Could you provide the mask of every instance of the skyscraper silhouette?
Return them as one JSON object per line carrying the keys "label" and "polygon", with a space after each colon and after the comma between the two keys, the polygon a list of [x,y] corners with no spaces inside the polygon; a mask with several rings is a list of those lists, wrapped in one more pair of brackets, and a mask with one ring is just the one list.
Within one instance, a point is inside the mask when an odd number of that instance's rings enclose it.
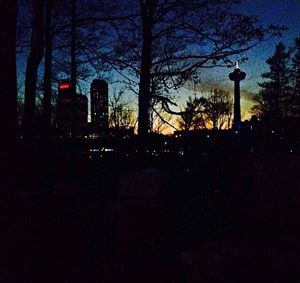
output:
{"label": "skyscraper silhouette", "polygon": [[108,129],[108,86],[107,82],[103,80],[95,79],[91,84],[90,94],[91,102],[91,122],[94,129],[104,130]]}
{"label": "skyscraper silhouette", "polygon": [[61,81],[58,86],[58,93],[56,115],[56,125],[60,130],[63,135],[82,136],[84,131],[87,126],[88,102],[87,97],[81,94],[76,94],[76,96],[72,98],[72,85],[70,81]]}

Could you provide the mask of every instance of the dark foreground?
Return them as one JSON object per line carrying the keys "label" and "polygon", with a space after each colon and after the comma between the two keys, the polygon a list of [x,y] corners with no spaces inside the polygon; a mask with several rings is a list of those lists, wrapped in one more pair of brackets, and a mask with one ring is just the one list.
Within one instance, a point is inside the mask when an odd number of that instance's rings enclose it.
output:
{"label": "dark foreground", "polygon": [[235,156],[199,153],[185,157],[141,159],[111,158],[95,160],[86,158],[75,158],[70,155],[47,156],[47,166],[40,155],[29,164],[20,164],[20,190],[3,202],[1,216],[4,220],[3,229],[5,236],[1,244],[4,255],[2,280],[7,283],[18,282],[104,282],[167,282],[300,282],[300,156],[287,154],[258,156],[257,154],[241,153]]}

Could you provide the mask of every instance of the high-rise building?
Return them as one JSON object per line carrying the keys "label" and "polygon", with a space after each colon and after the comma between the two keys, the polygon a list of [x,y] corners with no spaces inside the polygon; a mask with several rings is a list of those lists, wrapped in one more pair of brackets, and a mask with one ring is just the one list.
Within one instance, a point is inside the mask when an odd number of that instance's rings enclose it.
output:
{"label": "high-rise building", "polygon": [[75,132],[71,135],[81,136],[87,127],[88,102],[88,100],[86,96],[79,94],[72,98],[72,87],[70,81],[59,82],[58,89],[58,93],[56,115],[56,126],[60,129],[61,133],[69,135],[72,131]]}
{"label": "high-rise building", "polygon": [[91,84],[90,94],[91,104],[91,121],[93,128],[103,130],[108,129],[108,86],[107,82],[103,80],[95,79]]}

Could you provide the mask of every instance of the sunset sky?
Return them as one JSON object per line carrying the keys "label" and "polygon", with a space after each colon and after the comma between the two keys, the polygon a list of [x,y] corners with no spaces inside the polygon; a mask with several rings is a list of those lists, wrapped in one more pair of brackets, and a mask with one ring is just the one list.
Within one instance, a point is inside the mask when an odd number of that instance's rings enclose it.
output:
{"label": "sunset sky", "polygon": [[[268,57],[272,56],[276,45],[281,41],[288,47],[292,46],[295,37],[300,36],[300,1],[296,0],[244,0],[238,9],[239,11],[250,15],[256,15],[264,25],[273,24],[286,26],[288,30],[285,31],[282,38],[275,38],[261,44],[244,54],[244,56],[248,57],[248,61],[242,64],[240,68],[247,73],[246,79],[241,82],[241,89],[242,95],[241,99],[242,111],[242,118],[246,119],[250,117],[249,109],[251,108],[252,104],[251,98],[259,89],[257,82],[261,81],[261,73],[268,71],[268,65],[265,63]],[[206,70],[202,72],[202,81],[206,83],[212,82],[214,84],[232,92],[233,92],[233,83],[228,78],[228,74],[233,70],[226,68],[218,68],[214,69]],[[191,93],[187,91],[182,91],[180,102],[185,101]],[[240,57],[236,57],[237,61]]]}
{"label": "sunset sky", "polygon": [[[241,12],[251,15],[256,15],[264,25],[273,24],[284,25],[289,29],[284,33],[282,38],[275,38],[267,42],[263,42],[245,54],[249,60],[241,65],[241,69],[247,73],[247,78],[241,83],[242,99],[241,97],[242,112],[242,116],[245,120],[250,117],[249,110],[252,104],[251,99],[254,93],[258,91],[258,87],[257,82],[261,80],[261,74],[269,69],[265,62],[273,53],[276,45],[281,41],[289,47],[293,44],[294,38],[300,35],[300,0],[245,0],[237,9]],[[201,81],[206,84],[212,83],[217,86],[226,89],[232,93],[233,89],[233,84],[228,78],[228,74],[233,70],[226,68],[216,68],[214,69],[206,70],[201,73]],[[26,58],[26,54],[18,55],[18,67],[19,83],[24,77],[25,66]],[[188,91],[188,87],[183,87],[178,93],[176,102],[182,106],[192,92]],[[88,96],[89,88],[89,83],[85,87],[83,86],[84,91]],[[110,84],[110,93],[117,86]],[[238,61],[239,57],[234,58]]]}

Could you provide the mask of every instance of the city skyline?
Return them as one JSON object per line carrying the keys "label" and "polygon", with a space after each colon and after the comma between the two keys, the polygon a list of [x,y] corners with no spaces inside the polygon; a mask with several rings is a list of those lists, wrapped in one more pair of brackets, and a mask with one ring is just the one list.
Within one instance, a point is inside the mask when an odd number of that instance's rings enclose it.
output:
{"label": "city skyline", "polygon": [[[263,42],[243,54],[232,57],[232,60],[238,60],[243,57],[248,57],[248,61],[241,64],[241,68],[247,73],[247,78],[241,83],[241,104],[242,120],[249,119],[252,114],[250,110],[253,105],[252,97],[259,89],[257,82],[261,81],[261,74],[267,70],[267,66],[266,62],[267,58],[271,56],[275,49],[276,44],[281,41],[289,47],[293,44],[294,38],[300,34],[298,13],[300,15],[300,4],[295,1],[264,1],[260,0],[254,1],[246,0],[236,7],[237,11],[251,15],[256,15],[264,25],[273,24],[286,26],[288,30],[283,32],[282,38],[273,38],[269,41]],[[212,85],[228,91],[233,95],[233,85],[228,79],[228,74],[232,69],[215,67],[207,70],[201,70],[200,76],[201,84]],[[97,74],[96,72],[92,72],[87,81],[80,81],[80,92],[89,98],[90,94],[89,86],[93,79],[100,78],[108,79],[111,91],[108,97],[110,97],[113,91],[118,91],[124,87],[124,83],[120,82],[120,77],[117,72],[113,72]],[[19,94],[23,93],[23,84],[26,62],[27,53],[19,54],[17,63],[18,67]],[[189,96],[194,95],[187,85],[182,87],[175,93],[175,101],[179,106],[177,110],[182,107]],[[134,108],[138,97],[133,92],[124,91],[126,99],[131,101]],[[43,66],[40,66],[40,71],[42,71]],[[91,120],[89,110],[89,121]]]}
{"label": "city skyline", "polygon": [[10,0],[1,2],[0,17],[0,110],[0,190],[2,206],[3,260],[1,279],[7,282],[41,282],[46,283],[87,282],[119,283],[238,282],[248,283],[267,282],[300,282],[300,161],[300,0],[70,0]]}

